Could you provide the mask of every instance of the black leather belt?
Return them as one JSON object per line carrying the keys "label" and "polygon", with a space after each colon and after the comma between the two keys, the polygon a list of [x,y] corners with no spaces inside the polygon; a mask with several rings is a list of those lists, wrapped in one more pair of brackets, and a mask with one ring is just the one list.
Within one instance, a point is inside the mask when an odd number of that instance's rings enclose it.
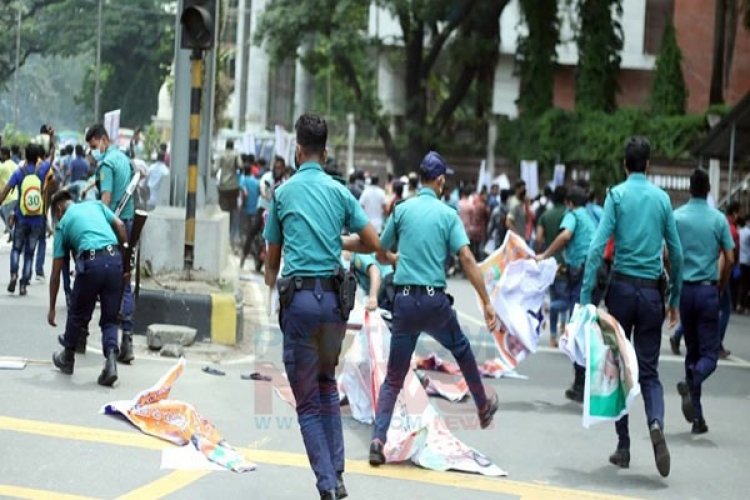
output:
{"label": "black leather belt", "polygon": [[659,280],[655,279],[648,279],[629,276],[615,271],[612,276],[612,280],[637,286],[641,287],[650,288],[659,288]]}
{"label": "black leather belt", "polygon": [[316,290],[316,281],[320,281],[322,290],[328,292],[336,291],[338,288],[335,279],[331,277],[294,277],[293,282],[296,290]]}
{"label": "black leather belt", "polygon": [[683,281],[684,286],[685,285],[692,286],[716,286],[718,285],[718,281],[714,280],[706,280],[702,281]]}
{"label": "black leather belt", "polygon": [[417,294],[425,294],[431,296],[435,295],[437,293],[441,294],[445,292],[445,287],[437,287],[418,285],[396,285],[396,293],[404,295]]}
{"label": "black leather belt", "polygon": [[107,245],[109,246],[99,249],[83,250],[78,254],[80,258],[85,258],[89,260],[93,260],[98,257],[108,255],[112,256],[119,255],[119,247],[116,245]]}

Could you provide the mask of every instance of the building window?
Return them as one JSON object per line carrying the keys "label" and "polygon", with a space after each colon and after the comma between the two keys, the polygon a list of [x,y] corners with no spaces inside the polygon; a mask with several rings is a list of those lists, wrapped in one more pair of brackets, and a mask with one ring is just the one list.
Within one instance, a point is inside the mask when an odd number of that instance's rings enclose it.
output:
{"label": "building window", "polygon": [[661,40],[666,24],[672,21],[674,8],[674,0],[646,0],[645,24],[644,37],[644,53],[652,55],[656,55],[659,51]]}

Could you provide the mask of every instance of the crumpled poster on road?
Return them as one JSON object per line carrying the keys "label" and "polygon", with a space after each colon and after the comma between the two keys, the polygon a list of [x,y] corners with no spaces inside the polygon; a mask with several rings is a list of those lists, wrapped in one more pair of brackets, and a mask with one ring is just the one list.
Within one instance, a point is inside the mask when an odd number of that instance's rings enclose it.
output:
{"label": "crumpled poster on road", "polygon": [[589,304],[585,306],[576,305],[573,314],[560,339],[559,347],[576,363],[586,367],[583,413],[583,426],[587,428],[598,422],[617,420],[628,413],[633,401],[640,393],[638,365],[634,348],[616,319],[603,310]]}
{"label": "crumpled poster on road", "polygon": [[256,466],[228,444],[218,432],[212,423],[199,414],[193,406],[185,402],[167,399],[175,382],[184,371],[186,364],[185,358],[181,358],[154,386],[141,392],[132,400],[121,400],[112,402],[103,406],[99,413],[110,415],[120,414],[143,432],[181,446],[191,443],[197,449],[210,461],[235,472],[253,471]]}
{"label": "crumpled poster on road", "polygon": [[558,265],[553,257],[537,263],[533,259],[534,253],[518,234],[508,231],[501,247],[479,264],[486,288],[500,321],[498,328],[491,334],[500,355],[484,364],[483,376],[498,377],[515,375],[515,367],[530,354],[535,352],[541,332],[543,316],[541,311],[546,291],[554,280]]}
{"label": "crumpled poster on road", "polygon": [[[422,384],[413,370],[408,370],[402,391],[397,400],[387,438],[385,453],[387,462],[399,462],[409,460],[422,467],[433,470],[455,470],[493,476],[503,476],[508,474],[495,465],[489,458],[458,440],[450,431],[445,422],[432,405]],[[390,331],[382,319],[377,314],[366,314],[363,328],[357,334],[345,357],[339,385],[349,401],[353,417],[359,421],[372,424],[374,420],[378,395],[386,374],[390,343]],[[478,426],[478,420],[472,417],[471,422]]]}

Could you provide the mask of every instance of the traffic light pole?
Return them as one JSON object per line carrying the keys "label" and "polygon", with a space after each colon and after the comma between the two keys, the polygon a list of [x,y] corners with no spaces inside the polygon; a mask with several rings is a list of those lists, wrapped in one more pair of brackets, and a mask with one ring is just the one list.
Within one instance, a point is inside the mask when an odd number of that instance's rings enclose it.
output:
{"label": "traffic light pole", "polygon": [[191,56],[191,91],[188,160],[187,193],[185,231],[184,270],[188,275],[188,279],[193,268],[194,258],[196,215],[196,197],[198,182],[198,160],[199,142],[201,131],[201,105],[204,71],[203,49],[193,49]]}

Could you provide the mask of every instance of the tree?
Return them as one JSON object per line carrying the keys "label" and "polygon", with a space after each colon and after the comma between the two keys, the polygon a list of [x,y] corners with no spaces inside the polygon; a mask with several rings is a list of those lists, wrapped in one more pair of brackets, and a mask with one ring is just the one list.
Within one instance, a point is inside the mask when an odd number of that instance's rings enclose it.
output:
{"label": "tree", "polygon": [[528,35],[519,37],[517,55],[518,60],[517,65],[520,78],[520,93],[517,103],[522,114],[537,116],[553,106],[553,96],[554,74],[556,55],[556,47],[559,40],[559,28],[558,5],[557,0],[520,0],[520,7],[528,29]]}
{"label": "tree", "polygon": [[622,7],[621,0],[578,0],[578,13],[580,24],[576,38],[578,49],[578,63],[575,76],[575,87],[576,109],[582,111],[600,110],[610,112],[616,110],[616,95],[619,90],[618,79],[621,61],[620,52],[623,47],[623,31],[620,23],[613,15],[613,11],[618,16],[622,16]]}
{"label": "tree", "polygon": [[677,43],[674,25],[670,22],[666,26],[662,37],[660,50],[656,62],[656,67],[651,98],[651,111],[657,115],[679,115],[684,114],[687,91],[681,67],[682,53]]}
{"label": "tree", "polygon": [[[366,34],[370,0],[310,0],[302,3],[297,0],[273,0],[262,16],[256,43],[265,42],[273,58],[278,61],[296,57],[297,48],[310,40],[316,49],[301,60],[313,75],[319,75],[330,67],[345,84],[356,107],[352,111],[373,125],[389,157],[400,172],[415,167],[428,148],[436,146],[449,126],[456,110],[462,104],[472,88],[482,87],[484,97],[477,101],[478,112],[485,113],[489,100],[486,89],[491,87],[499,46],[499,17],[508,0],[487,1],[471,0],[442,0],[426,1],[383,0],[376,3],[388,10],[396,18],[402,34],[393,44],[402,47],[406,107],[402,138],[396,138],[389,129],[389,119],[382,114],[374,84],[378,51],[384,51],[384,41],[369,39]],[[441,82],[445,83],[446,94],[439,99],[430,99]]]}

